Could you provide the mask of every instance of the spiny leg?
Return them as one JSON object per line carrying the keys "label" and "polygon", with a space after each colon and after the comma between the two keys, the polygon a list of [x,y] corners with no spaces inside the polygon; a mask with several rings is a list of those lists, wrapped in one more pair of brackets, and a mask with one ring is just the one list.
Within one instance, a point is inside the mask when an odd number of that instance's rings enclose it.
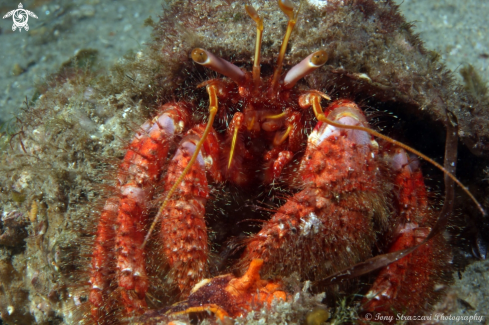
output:
{"label": "spiny leg", "polygon": [[[114,312],[118,308],[118,304],[110,298],[114,294],[121,295],[126,312],[130,313],[135,310],[141,312],[145,307],[144,299],[147,288],[147,278],[145,270],[143,252],[138,249],[144,224],[144,212],[146,202],[150,200],[151,193],[150,189],[161,171],[172,140],[172,136],[181,132],[187,119],[186,104],[182,103],[167,103],[162,108],[162,112],[151,121],[145,122],[131,143],[119,169],[117,190],[112,197],[108,199],[101,215],[94,244],[90,282],[92,286],[90,292],[90,302],[93,321],[104,324],[106,316]],[[117,286],[111,283],[117,279]],[[111,278],[114,272],[116,279]],[[112,292],[118,287],[118,292]]]}
{"label": "spiny leg", "polygon": [[[364,299],[362,309],[367,312],[381,312],[383,316],[392,315],[401,312],[409,314],[426,310],[432,301],[437,286],[443,287],[447,280],[443,276],[444,272],[451,273],[449,248],[443,236],[437,236],[410,254],[382,269],[374,283]],[[396,185],[397,195],[397,217],[392,222],[397,225],[393,236],[395,240],[390,248],[389,253],[403,250],[421,244],[428,236],[434,223],[435,215],[428,207],[427,193],[417,158],[409,158],[405,150],[399,148],[386,155],[396,173],[393,181]],[[425,292],[432,292],[433,294],[427,296]]]}
{"label": "spiny leg", "polygon": [[164,113],[154,118],[152,122],[144,124],[141,132],[132,142],[121,168],[128,171],[120,174],[119,179],[121,186],[121,201],[116,223],[118,227],[116,237],[117,271],[117,279],[124,306],[128,315],[134,311],[141,313],[146,307],[145,297],[149,284],[145,265],[144,250],[140,248],[144,238],[144,229],[146,225],[147,204],[150,200],[152,195],[151,191],[161,172],[170,148],[172,139],[176,134],[182,132],[187,119],[186,105],[179,103],[174,104],[166,104]]}
{"label": "spiny leg", "polygon": [[212,129],[212,125],[216,114],[218,109],[218,101],[217,94],[218,90],[215,84],[208,84],[206,88],[209,95],[209,118],[204,132],[201,138],[197,144],[194,152],[190,160],[180,176],[179,177],[168,192],[156,216],[153,221],[149,230],[142,243],[141,248],[145,246],[151,235],[157,223],[161,217],[169,202],[172,197],[173,193],[177,190],[180,184],[186,175],[190,170],[196,159],[209,133]]}
{"label": "spiny leg", "polygon": [[[159,233],[163,256],[169,268],[169,273],[166,277],[168,281],[179,289],[179,297],[186,298],[194,285],[207,275],[207,261],[209,253],[207,231],[205,220],[205,206],[209,195],[209,191],[206,174],[206,168],[215,181],[219,181],[220,177],[212,174],[213,166],[219,162],[219,157],[208,149],[218,145],[217,136],[213,130],[206,137],[204,145],[195,162],[178,187],[169,201],[162,215],[161,229]],[[200,125],[193,128],[183,139],[174,157],[170,162],[165,179],[165,190],[169,191],[177,179],[189,163],[204,132],[204,126]]]}
{"label": "spiny leg", "polygon": [[119,197],[114,197],[107,200],[100,216],[95,243],[93,248],[92,269],[90,279],[91,286],[89,299],[92,317],[96,322],[103,321],[105,315],[110,313],[115,307],[108,301],[108,291],[113,279],[112,275],[115,264],[115,256],[113,248],[115,244],[115,230],[113,226],[116,220],[120,201]]}
{"label": "spiny leg", "polygon": [[[317,279],[330,273],[370,257],[371,247],[375,240],[374,222],[378,220],[385,220],[387,213],[385,206],[385,190],[382,185],[383,181],[376,158],[377,148],[376,142],[365,132],[351,134],[335,130],[322,123],[318,124],[308,139],[308,144],[297,174],[297,180],[301,183],[303,190],[291,197],[263,227],[260,232],[247,240],[247,245],[239,265],[240,269],[256,258],[262,258],[265,263],[263,269],[265,275],[299,273],[302,279]],[[352,116],[347,122],[339,117],[338,121],[366,125],[366,121],[360,109],[349,109]]]}

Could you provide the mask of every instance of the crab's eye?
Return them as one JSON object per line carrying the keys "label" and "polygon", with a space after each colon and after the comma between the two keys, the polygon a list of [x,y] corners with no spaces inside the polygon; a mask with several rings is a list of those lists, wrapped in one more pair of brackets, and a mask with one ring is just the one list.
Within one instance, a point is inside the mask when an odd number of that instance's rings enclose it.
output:
{"label": "crab's eye", "polygon": [[314,53],[313,54],[310,59],[310,63],[313,65],[318,67],[323,65],[327,62],[328,58],[328,54],[324,51],[321,50]]}
{"label": "crab's eye", "polygon": [[208,63],[209,58],[205,50],[198,48],[197,48],[193,50],[191,54],[191,58],[197,63],[205,65],[207,63]]}
{"label": "crab's eye", "polygon": [[209,68],[231,79],[239,85],[243,83],[245,77],[245,73],[238,67],[231,63],[223,59],[216,56],[210,52],[200,48],[195,48],[191,53],[191,57],[194,61],[199,64]]}
{"label": "crab's eye", "polygon": [[326,51],[321,50],[311,54],[289,70],[285,77],[283,85],[285,89],[290,89],[301,79],[305,76],[311,73],[326,63],[328,59],[328,55]]}

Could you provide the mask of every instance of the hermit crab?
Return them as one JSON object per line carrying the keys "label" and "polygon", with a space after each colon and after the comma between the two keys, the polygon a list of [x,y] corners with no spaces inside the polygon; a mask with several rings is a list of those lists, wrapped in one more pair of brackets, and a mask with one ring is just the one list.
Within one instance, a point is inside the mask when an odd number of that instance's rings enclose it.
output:
{"label": "hermit crab", "polygon": [[[66,323],[128,323],[229,322],[302,323],[311,316],[326,321],[328,311],[336,315],[338,300],[352,305],[351,322],[368,322],[367,313],[417,315],[429,312],[453,276],[452,240],[446,226],[449,215],[483,215],[477,201],[489,196],[478,176],[487,165],[488,149],[486,99],[455,86],[435,55],[426,50],[390,1],[350,0],[288,2],[250,1],[247,6],[239,1],[169,1],[162,19],[154,25],[154,43],[114,67],[109,76],[71,70],[63,75],[19,118],[21,129],[8,140],[6,161],[16,167],[0,174],[3,185],[0,198],[28,217],[26,250],[0,269],[0,276],[16,283],[27,283],[30,291],[17,299],[29,306],[27,316],[39,323],[62,317]],[[12,301],[15,293],[0,296],[18,314],[21,308]],[[12,203],[4,196],[13,188],[22,199]],[[25,271],[12,271],[25,254]],[[465,157],[457,161],[457,136]],[[456,171],[475,198],[453,177]],[[11,317],[8,310],[0,304],[1,317]]]}
{"label": "hermit crab", "polygon": [[[330,82],[324,84],[317,78],[307,85],[302,83],[303,78],[311,76],[328,61],[328,53],[324,50],[315,51],[282,74],[288,43],[299,14],[289,1],[277,1],[289,20],[276,62],[269,67],[261,59],[264,21],[252,6],[246,6],[246,12],[257,24],[257,35],[253,65],[250,72],[201,48],[193,48],[190,55],[193,61],[220,74],[194,86],[207,89],[209,113],[206,122],[195,117],[200,97],[188,99],[178,93],[189,89],[176,90],[177,98],[162,104],[155,118],[142,125],[129,145],[123,161],[119,168],[117,190],[107,201],[101,214],[93,249],[89,302],[94,322],[104,323],[109,315],[120,312],[127,316],[142,314],[147,308],[146,297],[150,290],[154,263],[161,263],[168,290],[184,302],[165,310],[168,315],[211,311],[219,318],[243,316],[255,306],[270,305],[273,299],[287,300],[293,292],[287,292],[278,278],[296,273],[302,281],[314,281],[319,286],[345,275],[356,276],[383,267],[371,289],[365,295],[362,310],[389,315],[397,311],[413,313],[429,310],[436,287],[446,281],[443,274],[450,262],[446,240],[439,233],[452,209],[453,201],[453,182],[460,184],[450,171],[454,171],[454,155],[447,151],[446,169],[415,150],[372,129],[360,107],[339,90],[336,95],[341,99],[332,101],[323,113],[322,102],[332,98],[324,91]],[[206,218],[212,186],[222,186],[218,195],[226,196],[232,185],[244,198],[255,187],[284,187],[286,199],[284,205],[270,209],[275,213],[264,221],[260,232],[238,241],[236,251],[243,250],[238,257],[229,254],[223,262],[239,276],[219,275],[221,271],[212,266]],[[438,223],[429,202],[418,160],[411,152],[429,160],[446,174],[447,198]],[[150,205],[157,182],[162,182],[163,190],[157,212],[151,221]],[[227,224],[256,218],[252,215],[244,217],[227,216]],[[455,127],[448,126],[448,143],[456,142]],[[356,79],[366,79],[367,87],[373,87],[371,77],[364,73]],[[456,120],[453,113],[445,112],[449,124]],[[372,258],[377,251],[389,253]],[[178,138],[176,150],[171,149]],[[213,274],[218,277],[203,280]]]}

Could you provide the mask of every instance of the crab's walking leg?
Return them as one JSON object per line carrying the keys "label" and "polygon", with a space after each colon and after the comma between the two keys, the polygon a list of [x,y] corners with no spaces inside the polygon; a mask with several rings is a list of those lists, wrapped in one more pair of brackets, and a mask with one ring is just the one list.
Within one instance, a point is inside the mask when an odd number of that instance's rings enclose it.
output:
{"label": "crab's walking leg", "polygon": [[[162,232],[164,252],[172,269],[169,280],[177,282],[179,287],[184,295],[189,292],[189,287],[202,277],[205,272],[207,256],[207,238],[205,233],[204,210],[205,200],[208,196],[207,181],[205,175],[205,164],[201,154],[202,147],[208,153],[207,158],[211,161],[209,169],[212,175],[216,170],[218,157],[211,155],[219,150],[212,125],[218,109],[218,101],[219,83],[211,81],[206,83],[209,100],[209,119],[203,131],[197,127],[189,132],[195,137],[185,139],[170,167],[166,181],[167,190],[166,195],[154,219],[148,232],[138,248],[142,250],[150,237],[159,219],[166,216],[167,220],[163,221]],[[183,226],[182,233],[177,233]],[[195,225],[196,232],[192,230]],[[177,252],[181,249],[181,255]],[[173,194],[177,194],[176,199]]]}
{"label": "crab's walking leg", "polygon": [[108,199],[101,214],[95,243],[93,252],[92,265],[92,270],[90,280],[92,286],[90,292],[89,298],[91,309],[91,314],[96,321],[102,320],[106,311],[110,310],[114,307],[103,304],[106,297],[107,291],[113,278],[111,275],[113,273],[114,255],[113,249],[115,234],[114,223],[117,217],[117,213],[119,206],[119,197],[113,197]]}
{"label": "crab's walking leg", "polygon": [[[123,303],[127,312],[137,310],[141,311],[145,306],[145,296],[148,286],[148,282],[144,264],[144,252],[140,247],[144,238],[143,231],[145,223],[146,204],[151,197],[152,184],[156,182],[164,164],[174,135],[181,132],[187,119],[187,110],[184,103],[168,103],[161,108],[161,113],[151,121],[146,122],[131,143],[119,169],[118,178],[118,194],[108,200],[101,217],[95,240],[90,281],[92,286],[90,296],[91,309],[94,320],[99,322],[111,307],[104,305],[110,292],[110,283],[108,275],[114,264],[116,269],[116,277]],[[115,247],[115,252],[111,251],[110,247]]]}
{"label": "crab's walking leg", "polygon": [[[206,176],[206,169],[210,171],[210,176],[219,182],[221,173],[215,168],[219,160],[217,155],[219,147],[215,130],[210,130],[196,159],[174,192],[162,214],[160,237],[164,256],[170,269],[168,277],[169,281],[177,285],[182,297],[186,297],[194,285],[205,277],[207,273],[208,244],[205,220],[205,205],[209,195],[208,183]],[[183,139],[176,153],[169,166],[165,181],[165,190],[168,192],[188,165],[204,132],[204,125],[200,125],[191,130],[187,136]]]}
{"label": "crab's walking leg", "polygon": [[[370,312],[380,312],[383,316],[392,315],[401,312],[407,315],[429,309],[432,297],[425,293],[430,292],[435,293],[437,284],[443,287],[443,273],[450,270],[449,261],[451,257],[447,245],[443,236],[437,236],[407,256],[382,269],[364,301],[363,310]],[[410,158],[403,149],[397,149],[390,157],[391,164],[396,173],[394,177],[394,182],[397,186],[398,195],[398,225],[395,236],[395,240],[389,252],[396,252],[419,244],[425,240],[431,231],[431,227],[423,227],[419,225],[433,224],[433,214],[428,207],[427,194],[419,164],[416,158]]]}

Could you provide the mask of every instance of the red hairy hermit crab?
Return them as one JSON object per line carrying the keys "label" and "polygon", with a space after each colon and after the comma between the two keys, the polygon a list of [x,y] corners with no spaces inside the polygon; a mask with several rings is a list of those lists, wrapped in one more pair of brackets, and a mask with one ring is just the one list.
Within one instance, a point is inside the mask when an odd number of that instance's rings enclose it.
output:
{"label": "red hairy hermit crab", "polygon": [[[12,151],[36,162],[36,169],[46,164],[49,182],[25,166],[13,178],[17,189],[30,182],[42,190],[27,192],[25,202],[31,205],[32,234],[26,244],[32,257],[28,263],[28,281],[33,287],[31,310],[37,320],[48,320],[50,309],[68,321],[83,318],[86,322],[111,323],[130,321],[150,323],[207,311],[220,318],[235,317],[272,305],[273,300],[307,307],[282,311],[290,321],[301,322],[314,304],[295,298],[300,290],[289,283],[288,276],[311,282],[316,292],[361,294],[359,312],[377,311],[385,315],[428,312],[451,276],[451,253],[445,237],[440,234],[453,207],[474,206],[464,193],[462,203],[455,203],[452,180],[447,177],[443,209],[434,208],[434,197],[426,189],[420,168],[427,169],[439,182],[444,174],[422,164],[407,149],[372,131],[388,121],[395,125],[384,132],[440,159],[448,133],[444,167],[454,173],[458,133],[463,142],[474,154],[487,155],[487,131],[479,127],[488,121],[477,98],[451,86],[450,77],[424,48],[390,2],[354,1],[302,2],[299,10],[287,1],[278,2],[285,16],[278,11],[276,2],[252,1],[245,11],[241,2],[171,2],[155,30],[155,43],[145,52],[113,70],[113,78],[73,75],[45,94],[23,118],[23,128],[13,141],[19,143]],[[97,170],[112,156],[111,162],[118,170],[103,178],[116,180],[112,189],[95,187],[102,181]],[[43,272],[32,271],[36,247],[42,253]],[[113,151],[118,142],[109,132],[119,133],[126,141],[123,154]],[[38,285],[44,273],[58,280],[62,285]],[[62,236],[52,232],[59,218],[68,225]],[[77,134],[70,138],[72,121],[64,115],[78,116]],[[88,200],[92,192],[105,194],[99,206]],[[151,108],[151,119],[144,123],[137,114]],[[375,274],[356,280],[362,274],[383,267]],[[407,256],[407,252],[429,238],[428,242]],[[61,166],[62,173],[56,174],[52,166]],[[258,27],[258,38],[252,25],[253,19]],[[50,188],[62,188],[54,196]],[[483,161],[475,159],[478,171]],[[473,184],[474,177],[464,175]],[[60,106],[62,114],[52,109]]]}
{"label": "red hairy hermit crab", "polygon": [[[93,249],[90,298],[92,318],[100,323],[122,305],[124,315],[142,314],[147,308],[146,296],[150,286],[150,275],[146,264],[162,263],[168,270],[164,279],[184,302],[170,308],[166,313],[175,314],[211,311],[221,318],[243,316],[252,308],[277,299],[287,300],[288,294],[278,280],[262,280],[257,272],[270,279],[297,273],[302,281],[323,279],[349,267],[361,262],[359,269],[371,264],[369,271],[385,266],[365,298],[362,310],[389,314],[399,311],[414,313],[429,309],[430,295],[443,280],[442,275],[450,260],[445,240],[440,235],[412,252],[415,246],[437,235],[430,227],[440,228],[430,207],[418,160],[406,151],[417,152],[372,130],[359,106],[349,99],[336,100],[323,112],[320,101],[332,99],[323,91],[325,85],[298,85],[300,81],[326,63],[329,54],[324,50],[315,51],[283,74],[282,69],[289,40],[297,20],[297,12],[289,1],[277,1],[289,20],[276,63],[271,65],[269,75],[262,76],[261,53],[264,21],[252,6],[246,6],[247,13],[258,25],[253,67],[250,73],[202,48],[196,48],[190,53],[193,61],[222,75],[200,83],[197,88],[205,87],[208,95],[209,115],[206,123],[191,117],[198,104],[183,97],[163,104],[154,118],[142,125],[130,145],[119,170],[117,191],[107,202],[102,212]],[[245,248],[234,267],[241,277],[228,275],[202,281],[212,273],[209,269],[209,251],[206,221],[206,207],[213,184],[227,184],[220,191],[229,192],[228,186],[236,186],[241,195],[257,195],[251,188],[264,185],[273,187],[277,183],[287,191],[286,202],[264,223],[260,231],[237,244]],[[154,185],[162,180],[164,189],[160,206],[148,231],[149,204],[154,194]],[[441,220],[448,218],[453,204],[453,176],[447,170],[447,196]],[[181,139],[167,166],[166,159],[176,136]],[[378,246],[391,253],[369,260]],[[448,142],[457,142],[454,127],[449,125]],[[453,153],[447,152],[447,168],[454,171]],[[159,220],[161,224],[155,240],[151,236]],[[311,132],[311,122],[315,118],[319,121]],[[354,267],[349,273],[362,274],[367,271],[356,272]],[[229,218],[236,222],[244,217]],[[246,219],[255,219],[253,215],[246,215]],[[394,253],[405,249],[404,254]]]}

